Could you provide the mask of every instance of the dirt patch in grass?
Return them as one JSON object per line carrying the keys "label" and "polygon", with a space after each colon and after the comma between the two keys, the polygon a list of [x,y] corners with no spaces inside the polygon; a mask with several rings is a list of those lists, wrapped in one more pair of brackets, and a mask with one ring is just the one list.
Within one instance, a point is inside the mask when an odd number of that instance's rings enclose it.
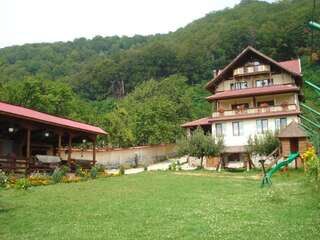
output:
{"label": "dirt patch in grass", "polygon": [[225,178],[238,179],[244,179],[259,180],[261,179],[261,175],[257,174],[259,175],[242,176],[222,173],[207,173],[203,172],[199,173],[187,172],[175,172],[174,174],[178,175],[187,176],[192,176],[209,177]]}

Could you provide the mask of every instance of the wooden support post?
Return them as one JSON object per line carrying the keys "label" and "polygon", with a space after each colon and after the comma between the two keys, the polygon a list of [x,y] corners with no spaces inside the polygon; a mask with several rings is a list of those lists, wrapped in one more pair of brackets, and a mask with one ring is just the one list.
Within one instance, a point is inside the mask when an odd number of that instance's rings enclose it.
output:
{"label": "wooden support post", "polygon": [[27,131],[26,148],[26,174],[28,174],[30,169],[30,165],[31,149],[31,128],[29,127],[27,127]]}
{"label": "wooden support post", "polygon": [[254,108],[257,107],[256,102],[256,98],[257,97],[253,96],[253,106]]}
{"label": "wooden support post", "polygon": [[68,151],[68,156],[67,160],[69,165],[71,165],[71,161],[72,147],[72,139],[73,135],[70,133],[69,132],[69,136]]}
{"label": "wooden support post", "polygon": [[93,163],[92,161],[93,165],[93,167],[96,163],[96,136],[94,136],[93,141]]}
{"label": "wooden support post", "polygon": [[62,135],[63,134],[59,133],[58,138],[58,154],[57,154],[61,159],[61,151],[62,139]]}

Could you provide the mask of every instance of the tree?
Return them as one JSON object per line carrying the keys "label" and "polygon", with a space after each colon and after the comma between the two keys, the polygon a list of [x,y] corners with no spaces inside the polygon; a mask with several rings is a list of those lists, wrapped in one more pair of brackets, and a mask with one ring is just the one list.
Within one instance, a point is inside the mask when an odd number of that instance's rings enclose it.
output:
{"label": "tree", "polygon": [[210,135],[205,135],[205,134],[201,127],[198,127],[192,134],[191,136],[180,139],[177,143],[178,145],[178,153],[182,155],[188,155],[200,158],[200,166],[202,169],[203,165],[203,158],[206,156],[217,156],[222,152],[224,147],[224,143],[222,138],[216,139],[214,138]]}
{"label": "tree", "polygon": [[275,133],[271,131],[268,131],[262,135],[255,135],[252,139],[252,136],[249,137],[247,144],[247,151],[250,155],[255,154],[266,156],[272,153],[275,149],[280,147],[280,142],[278,138],[277,137],[277,133]]}

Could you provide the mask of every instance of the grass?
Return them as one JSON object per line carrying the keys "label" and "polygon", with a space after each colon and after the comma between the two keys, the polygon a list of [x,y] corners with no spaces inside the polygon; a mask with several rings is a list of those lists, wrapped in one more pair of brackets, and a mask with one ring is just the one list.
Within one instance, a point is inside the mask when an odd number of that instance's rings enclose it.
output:
{"label": "grass", "polygon": [[248,173],[213,173],[202,171],[197,171],[185,175],[183,171],[178,174],[171,172],[157,172],[94,180],[86,182],[35,187],[27,191],[7,190],[0,191],[0,239],[103,239],[260,239],[320,239],[320,196],[307,185],[301,173],[291,172],[290,176],[284,175],[275,175],[272,188],[259,188],[260,182]]}

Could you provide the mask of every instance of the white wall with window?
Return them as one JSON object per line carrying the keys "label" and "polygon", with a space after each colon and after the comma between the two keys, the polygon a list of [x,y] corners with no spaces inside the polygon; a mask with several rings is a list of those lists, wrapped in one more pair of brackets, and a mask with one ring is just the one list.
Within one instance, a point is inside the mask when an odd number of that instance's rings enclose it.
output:
{"label": "white wall with window", "polygon": [[253,136],[257,134],[262,134],[267,131],[274,131],[281,128],[286,126],[291,123],[292,120],[298,121],[298,116],[286,116],[282,117],[265,118],[242,120],[236,121],[238,120],[223,122],[212,123],[212,132],[214,137],[219,137],[223,136],[224,140],[226,146],[242,146],[246,145],[248,140],[249,136]]}

